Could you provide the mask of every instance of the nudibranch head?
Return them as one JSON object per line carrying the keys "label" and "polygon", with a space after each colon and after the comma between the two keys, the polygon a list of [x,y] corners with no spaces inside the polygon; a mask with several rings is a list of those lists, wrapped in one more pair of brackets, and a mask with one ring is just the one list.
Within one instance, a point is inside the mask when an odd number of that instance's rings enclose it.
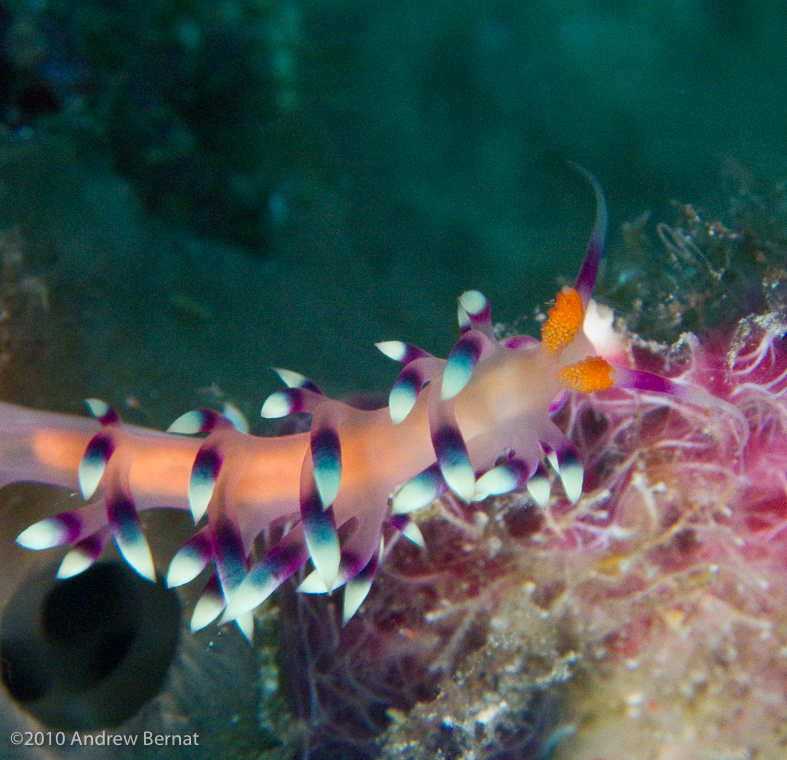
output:
{"label": "nudibranch head", "polygon": [[548,310],[548,318],[542,326],[542,347],[548,354],[555,354],[561,351],[573,340],[582,328],[585,315],[584,306],[578,292],[574,288],[564,287],[556,296],[555,305]]}
{"label": "nudibranch head", "polygon": [[[573,343],[583,328],[585,317],[585,309],[579,293],[574,288],[564,287],[557,295],[555,304],[548,312],[548,318],[542,326],[542,339],[541,346],[546,353],[559,356],[567,347]],[[615,370],[607,361],[586,347],[587,354],[577,362],[564,365],[558,372],[558,377],[567,389],[587,394],[612,387],[616,377]]]}
{"label": "nudibranch head", "polygon": [[589,356],[583,360],[565,367],[558,372],[558,376],[568,389],[587,394],[612,387],[616,378],[616,372],[609,362],[598,356]]}

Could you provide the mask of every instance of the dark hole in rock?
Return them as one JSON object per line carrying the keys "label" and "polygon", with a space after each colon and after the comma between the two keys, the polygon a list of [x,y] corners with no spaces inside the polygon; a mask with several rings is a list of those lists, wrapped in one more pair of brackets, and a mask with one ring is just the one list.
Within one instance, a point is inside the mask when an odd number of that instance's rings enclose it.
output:
{"label": "dark hole in rock", "polygon": [[181,608],[177,594],[160,583],[153,584],[139,576],[123,562],[99,562],[81,574],[66,580],[55,579],[56,565],[32,577],[17,590],[3,612],[0,628],[0,658],[3,684],[12,698],[27,712],[46,725],[59,730],[86,731],[119,726],[162,690],[169,665],[175,655],[180,629]]}

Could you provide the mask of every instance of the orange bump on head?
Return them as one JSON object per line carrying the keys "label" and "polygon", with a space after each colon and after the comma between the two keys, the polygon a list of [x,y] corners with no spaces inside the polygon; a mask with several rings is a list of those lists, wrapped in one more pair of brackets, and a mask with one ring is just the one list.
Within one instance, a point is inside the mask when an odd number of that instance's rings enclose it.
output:
{"label": "orange bump on head", "polygon": [[577,363],[562,368],[558,373],[558,377],[568,389],[587,393],[612,387],[616,374],[614,368],[603,358],[596,356],[591,356]]}
{"label": "orange bump on head", "polygon": [[542,345],[548,353],[554,354],[560,351],[570,343],[582,327],[585,314],[581,297],[574,288],[564,287],[557,295],[555,305],[548,312],[548,318],[542,327]]}

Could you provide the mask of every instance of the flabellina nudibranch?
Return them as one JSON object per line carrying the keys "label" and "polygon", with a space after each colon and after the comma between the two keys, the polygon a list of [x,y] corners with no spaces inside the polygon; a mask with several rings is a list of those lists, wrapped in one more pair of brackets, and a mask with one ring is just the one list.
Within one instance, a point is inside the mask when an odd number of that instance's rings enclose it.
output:
{"label": "flabellina nudibranch", "polygon": [[[218,412],[202,409],[183,414],[165,433],[123,424],[115,409],[96,399],[86,401],[94,419],[37,411],[0,402],[0,485],[26,480],[80,490],[86,505],[34,523],[16,538],[18,545],[35,550],[71,545],[57,573],[64,579],[86,570],[97,558],[111,535],[126,561],[142,576],[155,581],[154,563],[137,513],[154,507],[190,510],[198,529],[173,557],[165,580],[170,588],[190,582],[212,562],[216,567],[192,613],[191,628],[196,632],[220,616],[220,624],[234,621],[249,640],[253,632],[252,610],[311,559],[314,568],[298,588],[305,593],[330,593],[344,586],[343,619],[350,620],[368,594],[389,534],[399,532],[420,546],[424,541],[410,513],[449,493],[465,504],[524,488],[542,509],[551,497],[548,464],[557,474],[566,497],[575,503],[582,494],[583,468],[574,446],[550,418],[570,392],[589,394],[615,387],[661,393],[707,405],[710,394],[649,372],[616,365],[599,355],[583,327],[603,251],[608,212],[598,182],[582,168],[597,198],[595,222],[576,284],[561,290],[542,327],[541,341],[527,335],[496,339],[488,300],[474,289],[459,296],[458,316],[461,335],[445,360],[400,340],[377,343],[381,352],[404,365],[391,390],[387,409],[363,410],[325,396],[313,382],[293,371],[275,370],[287,387],[266,398],[261,415],[272,419],[299,412],[311,413],[311,431],[276,437],[255,437]],[[256,538],[275,529],[285,535],[254,564]]]}

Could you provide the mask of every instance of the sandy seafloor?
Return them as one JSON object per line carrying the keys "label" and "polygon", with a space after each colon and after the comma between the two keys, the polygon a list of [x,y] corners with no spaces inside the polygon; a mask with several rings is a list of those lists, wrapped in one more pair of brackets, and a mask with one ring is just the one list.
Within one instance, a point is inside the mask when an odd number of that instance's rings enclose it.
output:
{"label": "sandy seafloor", "polygon": [[[728,178],[751,172],[777,177],[785,164],[785,66],[772,36],[781,19],[768,3],[753,3],[746,12],[718,3],[678,3],[663,17],[658,3],[609,4],[594,13],[579,2],[550,5],[472,2],[411,4],[388,2],[363,12],[347,4],[304,3],[295,7],[302,21],[295,52],[331,49],[331,96],[310,76],[316,55],[293,74],[301,117],[310,124],[312,155],[292,157],[291,172],[264,202],[283,205],[264,251],[241,247],[148,211],[134,182],[118,173],[103,144],[87,145],[70,123],[71,110],[0,134],[0,229],[18,230],[23,260],[5,275],[35,283],[25,317],[11,324],[10,354],[0,381],[3,399],[47,409],[83,414],[82,398],[93,395],[114,404],[128,421],[162,427],[188,408],[232,402],[260,429],[259,406],[278,385],[270,365],[294,369],[312,377],[331,395],[386,392],[397,368],[372,347],[376,340],[403,338],[444,357],[455,339],[455,298],[465,288],[478,287],[490,297],[495,319],[533,329],[535,311],[576,274],[593,216],[592,194],[564,161],[578,160],[598,177],[609,196],[611,255],[620,245],[620,223],[648,209],[669,222],[675,213],[669,201],[692,202],[723,218]],[[225,711],[253,732],[254,699],[242,690],[254,681],[252,655],[234,642],[219,642],[249,668],[206,663],[201,651],[199,668],[231,671],[222,697],[239,702]],[[28,555],[8,545],[22,520],[18,508],[1,532],[4,600],[23,573]],[[10,730],[20,718],[6,701],[0,708],[0,727]],[[0,735],[0,757],[50,757],[11,749]]]}

